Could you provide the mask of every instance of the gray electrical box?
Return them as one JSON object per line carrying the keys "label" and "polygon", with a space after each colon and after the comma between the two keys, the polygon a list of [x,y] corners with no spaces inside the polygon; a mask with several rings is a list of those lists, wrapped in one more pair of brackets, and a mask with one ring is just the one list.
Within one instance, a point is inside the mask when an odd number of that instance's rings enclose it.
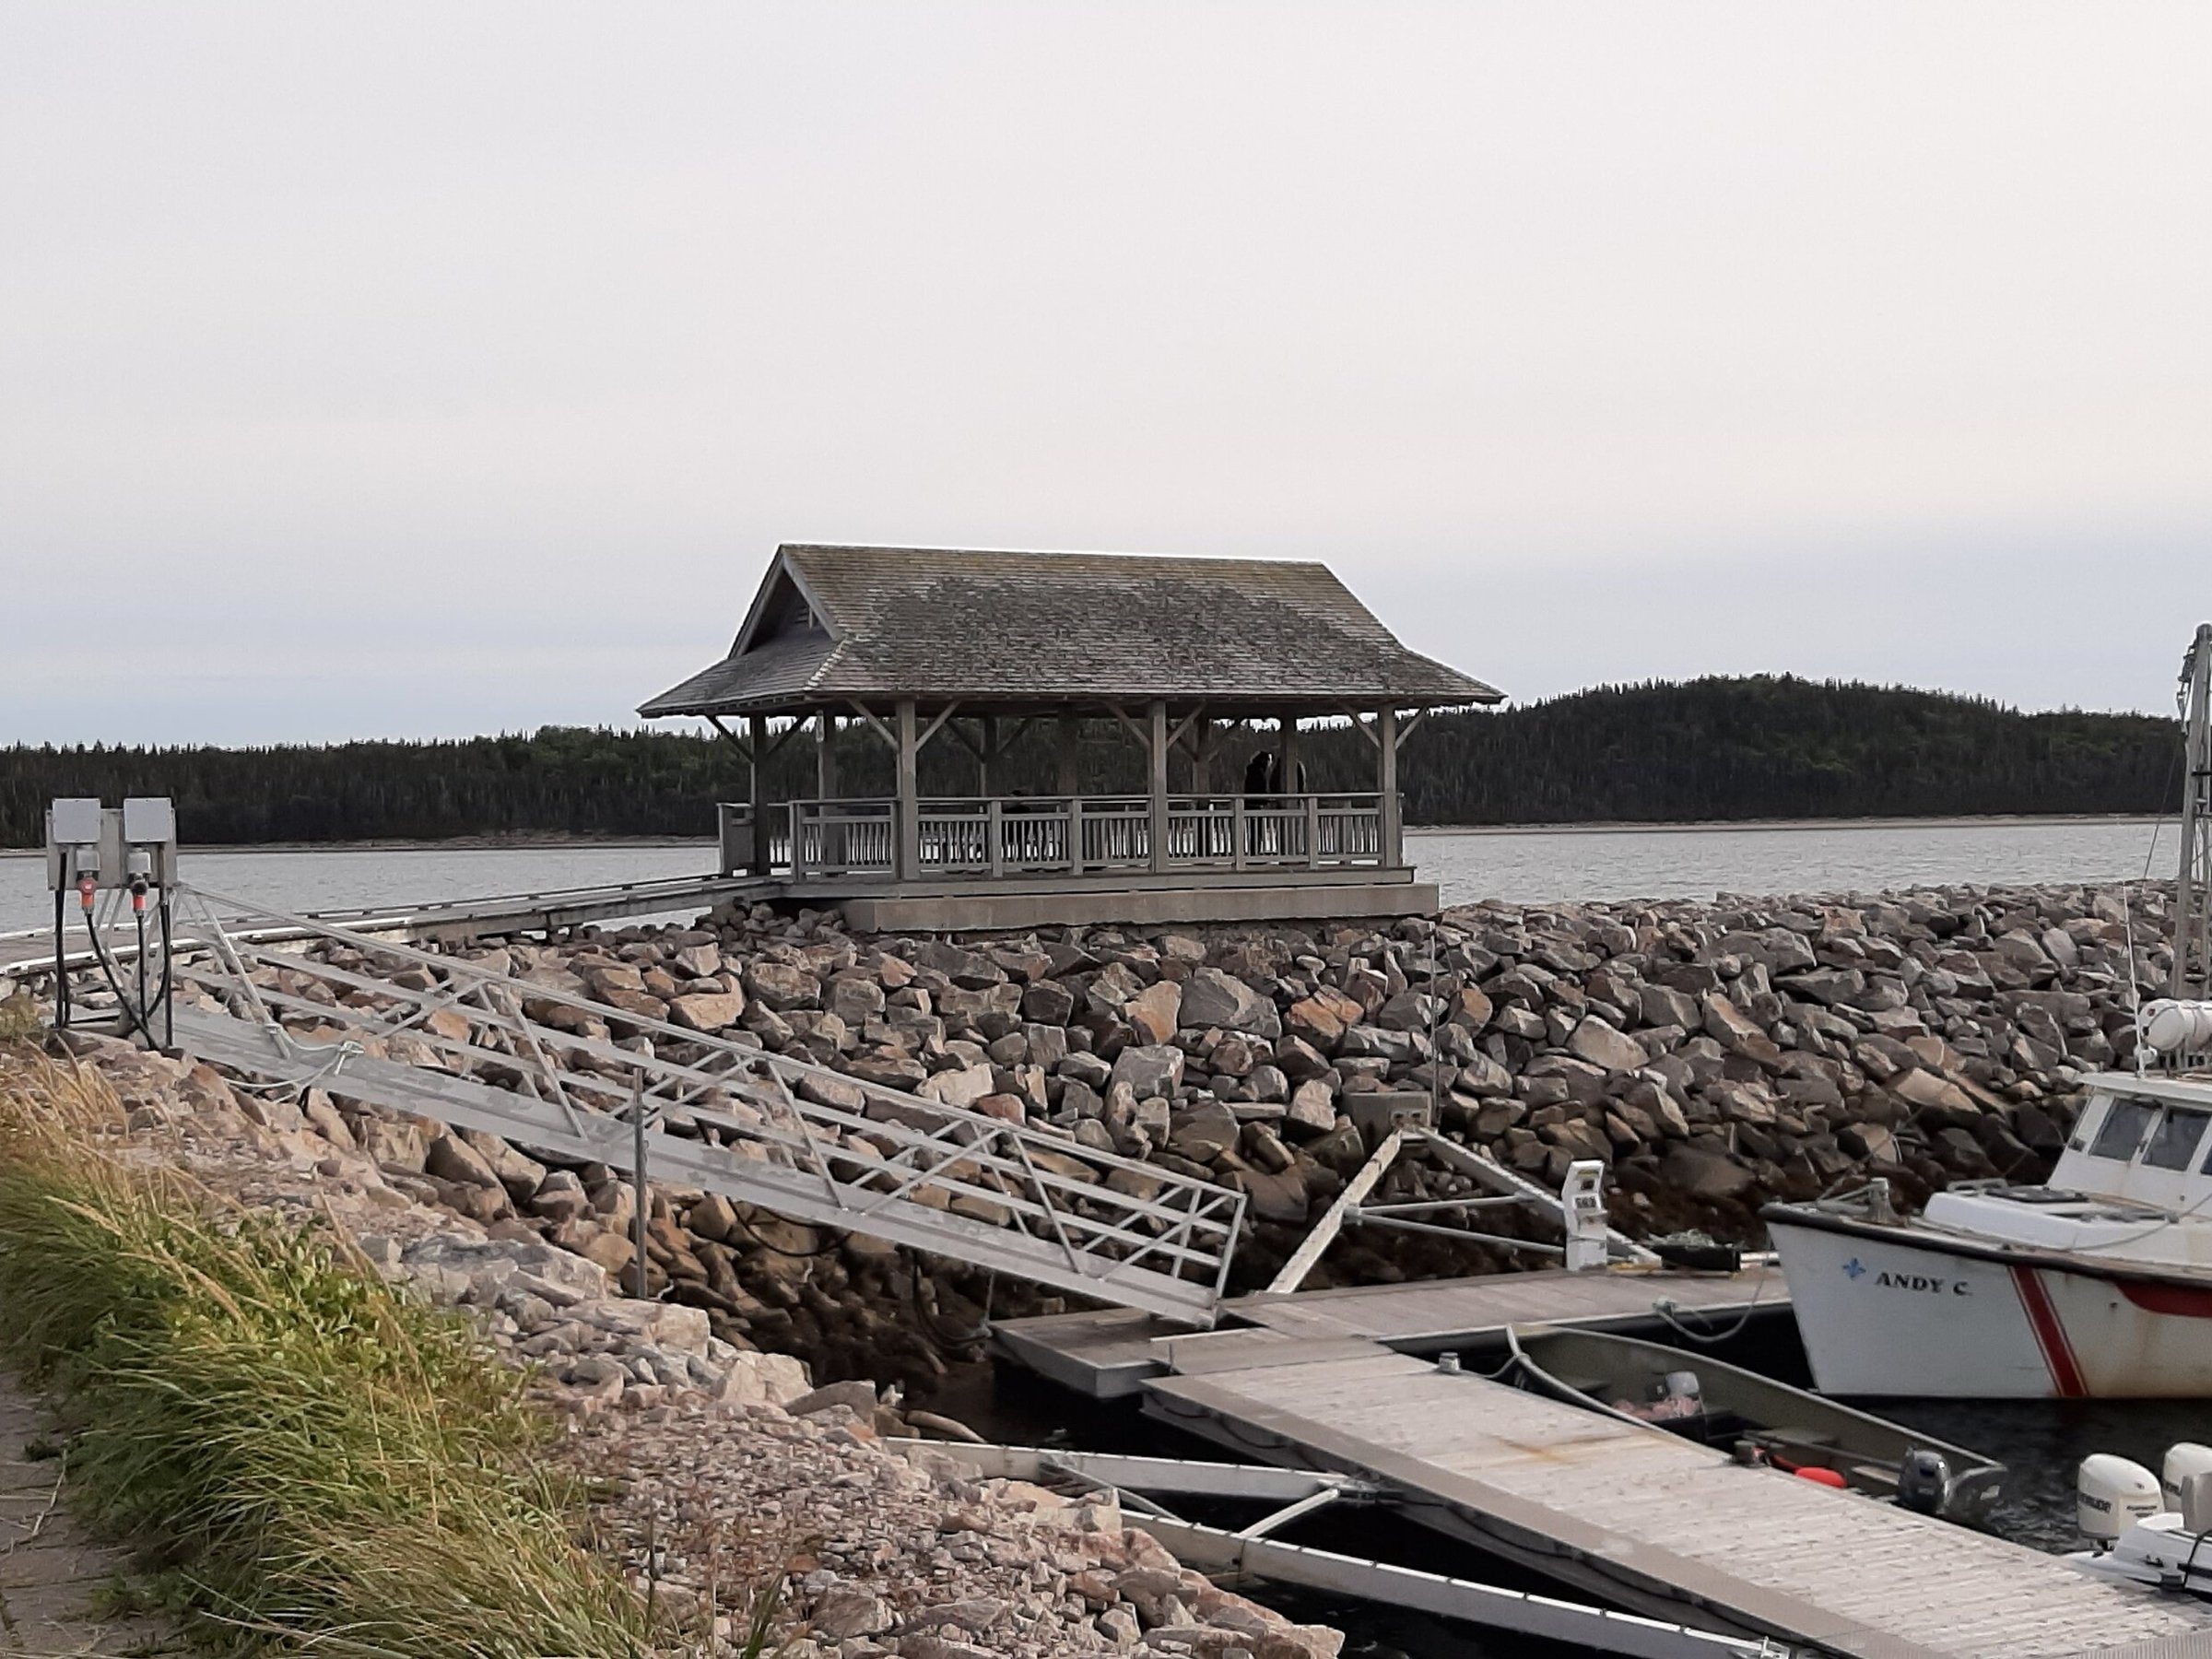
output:
{"label": "gray electrical box", "polygon": [[48,844],[98,845],[103,832],[104,807],[100,798],[58,798],[51,804],[48,816]]}
{"label": "gray electrical box", "polygon": [[75,891],[88,875],[100,889],[126,888],[142,877],[150,888],[168,888],[177,882],[177,840],[174,805],[168,797],[133,797],[118,808],[108,808],[97,798],[56,799],[48,809],[46,859],[50,891]]}
{"label": "gray electrical box", "polygon": [[172,801],[166,797],[127,797],[122,806],[122,833],[124,841],[129,845],[146,847],[166,845],[173,848],[177,838],[175,811]]}

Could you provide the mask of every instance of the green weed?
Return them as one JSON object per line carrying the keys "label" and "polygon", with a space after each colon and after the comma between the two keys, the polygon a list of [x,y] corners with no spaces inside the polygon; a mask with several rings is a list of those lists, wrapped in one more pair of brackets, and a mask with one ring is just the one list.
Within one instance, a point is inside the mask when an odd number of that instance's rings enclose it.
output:
{"label": "green weed", "polygon": [[18,1051],[0,1058],[0,1333],[14,1359],[57,1394],[70,1420],[69,1469],[78,1500],[99,1527],[144,1549],[200,1633],[230,1652],[315,1653],[339,1659],[629,1659],[686,1650],[606,1561],[580,1547],[585,1504],[543,1454],[553,1420],[526,1398],[524,1378],[487,1352],[465,1324],[403,1300],[333,1244],[244,1213],[173,1170],[125,1160],[100,1147],[121,1112],[98,1079]]}

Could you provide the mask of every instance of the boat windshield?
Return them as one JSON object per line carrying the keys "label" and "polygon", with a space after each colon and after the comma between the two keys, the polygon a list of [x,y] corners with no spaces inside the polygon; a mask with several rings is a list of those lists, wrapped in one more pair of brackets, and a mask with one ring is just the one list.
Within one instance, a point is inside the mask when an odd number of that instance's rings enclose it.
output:
{"label": "boat windshield", "polygon": [[2153,1105],[2138,1100],[2114,1099],[2088,1149],[2092,1157],[2125,1161],[2135,1155],[2157,1110]]}
{"label": "boat windshield", "polygon": [[2140,1160],[2147,1168],[2183,1171],[2190,1169],[2195,1150],[2202,1140],[2206,1124],[2212,1121],[2212,1112],[2190,1109],[2170,1108],[2151,1134]]}

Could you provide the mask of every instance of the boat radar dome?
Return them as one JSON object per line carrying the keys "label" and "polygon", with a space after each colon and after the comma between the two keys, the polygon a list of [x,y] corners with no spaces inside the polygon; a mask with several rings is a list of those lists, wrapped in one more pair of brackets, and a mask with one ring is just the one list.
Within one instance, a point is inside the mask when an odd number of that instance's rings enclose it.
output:
{"label": "boat radar dome", "polygon": [[2106,1544],[2117,1539],[2132,1526],[2161,1512],[2161,1496],[2159,1480],[2143,1465],[2114,1454],[2098,1453],[2084,1459],[2078,1468],[2077,1488],[2077,1528],[2083,1536]]}

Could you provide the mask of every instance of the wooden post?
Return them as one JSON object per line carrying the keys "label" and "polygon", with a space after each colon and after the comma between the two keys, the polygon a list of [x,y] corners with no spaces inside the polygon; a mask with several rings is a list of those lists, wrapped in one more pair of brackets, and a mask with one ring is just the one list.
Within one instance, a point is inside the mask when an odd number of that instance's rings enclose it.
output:
{"label": "wooden post", "polygon": [[987,798],[994,794],[994,763],[998,754],[998,723],[994,716],[984,715],[979,723],[979,744],[978,765],[979,794]]}
{"label": "wooden post", "polygon": [[1403,865],[1401,802],[1399,798],[1397,759],[1398,739],[1397,714],[1394,708],[1385,707],[1378,712],[1380,822],[1382,865],[1386,868],[1397,868]]}
{"label": "wooden post", "polygon": [[1282,780],[1281,790],[1287,795],[1295,795],[1304,792],[1299,780],[1300,737],[1297,717],[1286,712],[1278,716],[1278,748]]}
{"label": "wooden post", "polygon": [[1062,796],[1075,797],[1080,791],[1079,751],[1079,720],[1074,713],[1063,713],[1058,718],[1058,772],[1056,787]]}
{"label": "wooden post", "polygon": [[818,799],[828,801],[837,798],[839,791],[838,769],[833,746],[837,731],[837,717],[827,709],[818,712],[815,724]]}
{"label": "wooden post", "polygon": [[1192,732],[1191,789],[1193,794],[1203,796],[1211,793],[1211,766],[1214,756],[1215,732],[1212,721],[1202,714],[1194,722]]}
{"label": "wooden post", "polygon": [[894,871],[896,880],[911,881],[918,878],[920,863],[917,712],[914,699],[900,699],[896,704],[896,725],[897,736],[895,826],[896,846]]}
{"label": "wooden post", "polygon": [[[837,717],[825,708],[818,712],[814,721],[817,782],[816,794],[818,801],[828,802],[836,798],[840,790],[833,744],[837,729]],[[826,868],[841,873],[845,858],[844,833],[835,821],[835,810],[825,806],[819,809],[822,822],[821,862]],[[795,823],[793,830],[795,865],[798,830]]]}
{"label": "wooden post", "polygon": [[753,853],[750,871],[755,875],[765,876],[771,872],[771,842],[767,784],[768,724],[766,715],[753,714],[748,719],[750,751],[750,800],[753,823]]}
{"label": "wooden post", "polygon": [[1169,828],[1168,791],[1169,732],[1168,707],[1164,700],[1152,700],[1148,705],[1149,868],[1159,873],[1167,868]]}

